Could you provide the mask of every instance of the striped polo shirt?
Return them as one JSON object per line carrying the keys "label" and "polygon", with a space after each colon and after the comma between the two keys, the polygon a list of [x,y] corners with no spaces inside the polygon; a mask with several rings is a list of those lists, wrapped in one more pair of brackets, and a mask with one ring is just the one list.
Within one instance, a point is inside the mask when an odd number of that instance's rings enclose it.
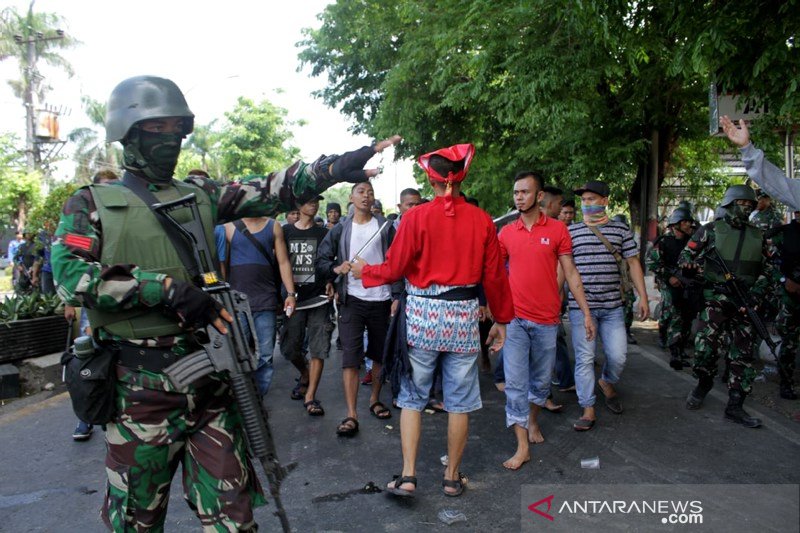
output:
{"label": "striped polo shirt", "polygon": [[[621,279],[619,269],[613,255],[585,223],[577,223],[568,226],[572,242],[573,257],[582,281],[588,305],[594,309],[612,309],[623,305],[620,290]],[[597,227],[613,246],[625,259],[638,255],[638,249],[630,229],[620,222],[612,221]],[[571,292],[569,296],[569,309],[579,308]]]}

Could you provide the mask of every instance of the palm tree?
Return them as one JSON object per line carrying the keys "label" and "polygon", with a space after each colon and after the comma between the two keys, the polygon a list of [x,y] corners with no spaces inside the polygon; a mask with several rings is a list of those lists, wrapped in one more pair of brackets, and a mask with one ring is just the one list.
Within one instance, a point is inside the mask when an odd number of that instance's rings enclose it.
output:
{"label": "palm tree", "polygon": [[207,125],[195,125],[192,133],[184,144],[184,149],[190,151],[199,155],[202,162],[202,168],[213,176],[219,175],[220,168],[219,157],[219,145],[218,140],[219,134],[213,131],[216,119]]}
{"label": "palm tree", "polygon": [[80,184],[87,184],[91,181],[91,177],[99,170],[103,169],[118,170],[121,163],[121,150],[114,144],[106,144],[102,133],[106,111],[106,105],[85,95],[81,97],[83,108],[93,126],[77,128],[71,131],[67,136],[67,140],[75,144],[74,158],[77,163],[75,174],[75,181]]}
{"label": "palm tree", "polygon": [[12,7],[7,7],[0,12],[0,60],[15,59],[19,65],[20,79],[7,81],[15,95],[22,100],[29,111],[27,129],[29,136],[27,143],[29,170],[41,168],[41,157],[39,146],[33,142],[33,112],[37,102],[42,102],[46,94],[51,88],[37,69],[38,60],[63,71],[70,77],[74,74],[71,64],[57,52],[78,44],[77,40],[65,34],[60,28],[64,22],[59,15],[51,13],[33,13],[33,0],[26,14],[22,14]]}

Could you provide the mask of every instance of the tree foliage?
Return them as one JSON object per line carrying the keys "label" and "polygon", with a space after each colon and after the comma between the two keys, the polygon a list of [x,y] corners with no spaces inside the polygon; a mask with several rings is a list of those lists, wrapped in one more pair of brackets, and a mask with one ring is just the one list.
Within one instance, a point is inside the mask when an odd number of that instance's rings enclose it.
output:
{"label": "tree foliage", "polygon": [[284,167],[299,157],[299,149],[290,144],[293,136],[287,127],[286,110],[276,106],[266,100],[256,103],[250,99],[240,96],[234,109],[225,113],[226,121],[222,126],[218,138],[219,151],[223,175],[231,177],[253,174],[264,174]]}
{"label": "tree foliage", "polygon": [[[634,2],[619,0],[569,2],[562,0],[477,0],[466,3],[455,0],[402,0],[394,2],[340,0],[324,9],[320,30],[306,30],[299,59],[312,66],[312,75],[327,75],[328,86],[317,94],[329,105],[340,108],[356,123],[355,130],[379,137],[399,132],[406,138],[399,155],[413,155],[458,142],[473,142],[478,149],[465,190],[492,212],[504,212],[510,193],[510,177],[520,168],[542,169],[551,181],[570,187],[589,179],[603,178],[611,184],[614,201],[638,206],[642,178],[647,177],[651,140],[658,135],[659,183],[667,176],[679,139],[702,139],[707,133],[706,88],[712,72],[725,81],[729,71],[721,67],[733,52],[721,42],[711,54],[693,39],[714,43],[722,31],[731,41],[736,32],[758,32],[762,24],[771,22],[742,16],[763,3],[741,0],[734,21],[719,17],[714,7],[725,2],[708,1],[705,9],[677,0],[649,0]],[[773,60],[762,60],[761,66],[774,68],[785,60],[773,45]],[[776,96],[792,82],[776,80],[769,93]],[[753,71],[730,74],[731,80],[747,81]],[[770,35],[775,36],[789,26],[789,16]],[[734,32],[723,28],[732,22],[738,27]],[[715,32],[699,32],[699,28],[715,28]]]}
{"label": "tree foliage", "polygon": [[88,184],[97,171],[107,169],[116,171],[120,168],[122,157],[121,150],[116,143],[106,143],[104,136],[104,125],[106,110],[106,104],[84,95],[81,99],[84,110],[90,121],[90,126],[80,127],[73,130],[67,135],[67,140],[75,145],[74,159],[76,162],[75,181],[80,184]]}
{"label": "tree foliage", "polygon": [[58,224],[64,205],[77,189],[78,185],[71,183],[67,183],[54,188],[49,193],[46,198],[39,203],[35,208],[31,210],[28,219],[27,226],[36,230],[42,229],[48,226],[54,231]]}
{"label": "tree foliage", "polygon": [[25,162],[24,151],[18,138],[11,134],[0,134],[0,220],[21,229],[27,224],[27,210],[37,205],[40,199],[40,191],[41,175],[36,172],[27,172]]}

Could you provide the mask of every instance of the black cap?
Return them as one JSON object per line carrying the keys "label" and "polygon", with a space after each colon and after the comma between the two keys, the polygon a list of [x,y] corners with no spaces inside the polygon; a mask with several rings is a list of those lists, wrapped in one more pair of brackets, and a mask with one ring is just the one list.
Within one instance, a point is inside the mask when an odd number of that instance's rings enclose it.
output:
{"label": "black cap", "polygon": [[767,192],[762,189],[758,189],[757,191],[756,189],[756,197],[759,198],[770,198],[770,196]]}
{"label": "black cap", "polygon": [[331,202],[327,204],[326,209],[326,213],[329,211],[333,210],[341,214],[342,211],[339,203]]}
{"label": "black cap", "polygon": [[604,182],[597,180],[591,180],[586,182],[583,186],[574,190],[574,195],[581,196],[585,192],[592,192],[604,197],[608,197],[610,195],[610,191],[608,185]]}

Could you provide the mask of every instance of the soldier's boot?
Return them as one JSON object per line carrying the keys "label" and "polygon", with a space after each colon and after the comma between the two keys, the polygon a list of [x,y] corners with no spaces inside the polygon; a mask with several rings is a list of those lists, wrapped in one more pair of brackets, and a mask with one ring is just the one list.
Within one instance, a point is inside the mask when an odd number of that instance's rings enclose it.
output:
{"label": "soldier's boot", "polygon": [[729,389],[729,400],[725,410],[725,419],[742,425],[749,428],[757,428],[762,425],[762,421],[758,418],[750,416],[743,408],[744,400],[746,396],[742,391],[735,389]]}
{"label": "soldier's boot", "polygon": [[797,400],[798,396],[794,389],[792,381],[781,380],[780,385],[779,393],[781,398],[789,400]]}
{"label": "soldier's boot", "polygon": [[692,410],[697,410],[702,406],[704,399],[713,387],[713,378],[707,375],[703,375],[699,378],[698,385],[692,391],[687,398],[686,403],[686,408]]}
{"label": "soldier's boot", "polygon": [[671,356],[669,364],[674,370],[679,371],[683,369],[683,362],[681,356],[681,348],[679,343],[676,343],[669,346]]}

